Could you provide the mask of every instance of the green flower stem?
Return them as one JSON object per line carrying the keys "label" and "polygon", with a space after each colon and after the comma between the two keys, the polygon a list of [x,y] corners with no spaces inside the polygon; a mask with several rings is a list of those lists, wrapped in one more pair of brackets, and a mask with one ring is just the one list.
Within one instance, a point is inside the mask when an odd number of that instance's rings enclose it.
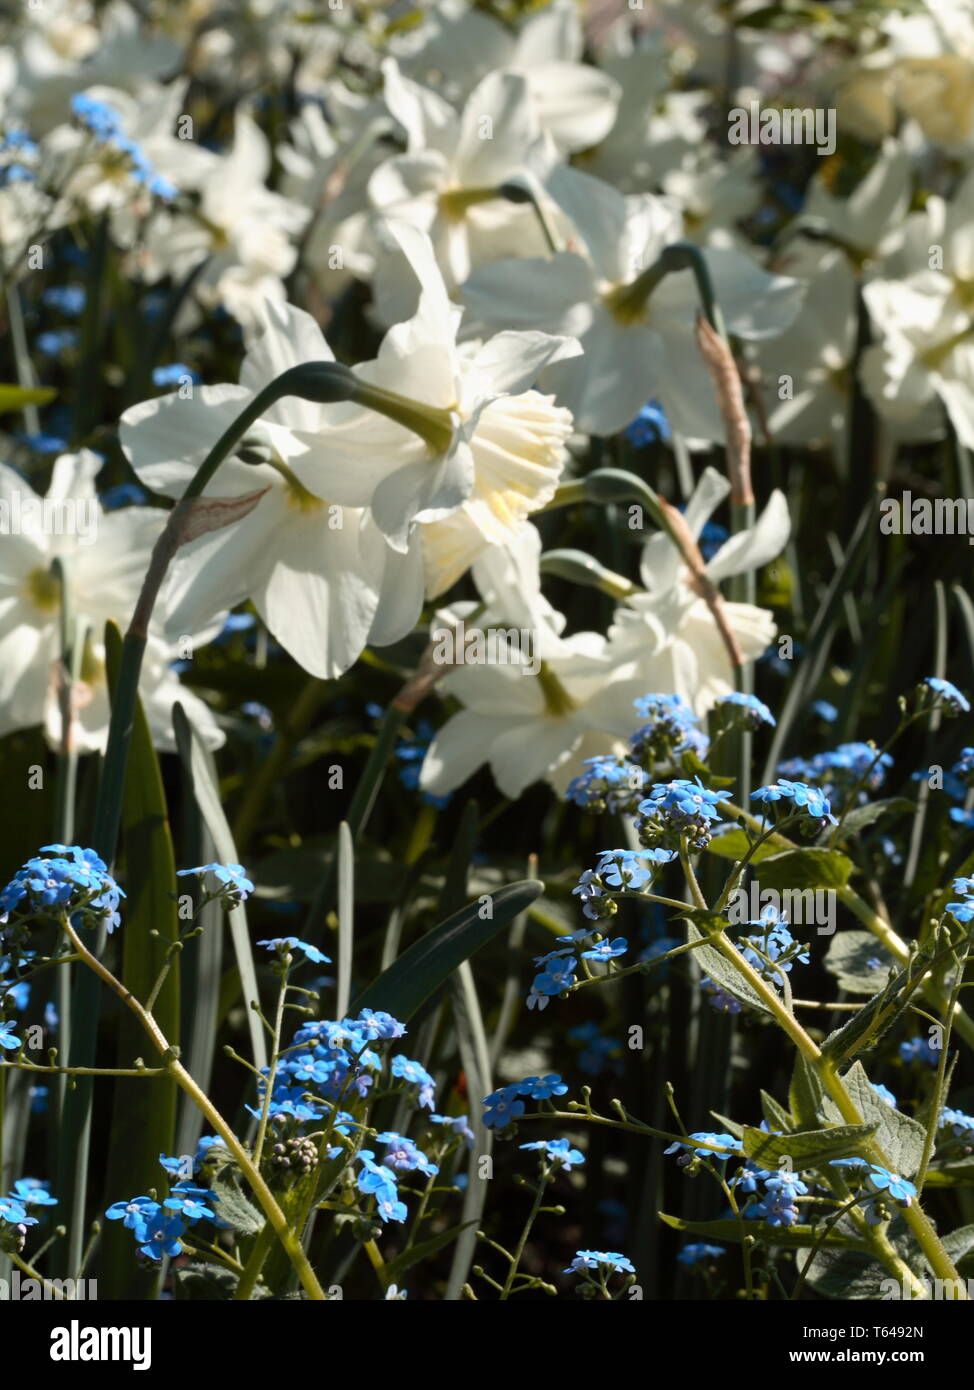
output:
{"label": "green flower stem", "polygon": [[234,1294],[234,1301],[250,1301],[256,1285],[273,1243],[274,1233],[269,1223],[266,1223],[256,1237],[249,1257],[243,1269]]}
{"label": "green flower stem", "polygon": [[497,195],[513,203],[531,205],[543,237],[552,256],[557,255],[562,248],[549,215],[542,202],[531,189],[524,185],[511,182],[499,186],[496,191]]}
{"label": "green flower stem", "polygon": [[508,1301],[529,1236],[541,1208],[551,1171],[546,1165],[542,1165],[540,1180],[536,1189],[532,1206],[511,1259],[509,1270],[499,1297],[499,1301]]}
{"label": "green flower stem", "polygon": [[668,273],[690,270],[695,279],[702,311],[711,327],[724,339],[726,334],[705,255],[701,248],[690,242],[679,242],[666,247],[655,262],[630,283],[617,287],[607,297],[606,305],[612,313],[624,321],[641,316],[651,295]]}
{"label": "green flower stem", "polygon": [[[50,566],[59,590],[59,642],[61,655],[59,702],[61,725],[57,755],[56,824],[55,841],[70,845],[74,840],[77,787],[78,751],[72,744],[72,718],[73,690],[81,675],[81,668],[88,628],[87,620],[72,611],[68,566],[64,558],[56,558]],[[73,972],[69,966],[58,972],[55,981],[55,1005],[59,1021],[59,1044],[66,1056],[71,1052],[72,1027],[71,1006]],[[52,1115],[55,1134],[61,1123],[67,1087],[66,1077],[60,1075],[54,1087]]]}
{"label": "green flower stem", "polygon": [[7,1252],[7,1256],[16,1267],[23,1273],[40,1284],[45,1291],[45,1296],[57,1300],[69,1301],[62,1288],[46,1279],[28,1262],[15,1252]]}
{"label": "green flower stem", "polygon": [[[535,1112],[518,1117],[518,1124],[531,1120],[561,1120],[567,1122],[582,1122],[659,1139],[672,1143],[686,1144],[687,1135],[666,1132],[632,1119],[617,1120],[600,1115],[579,1103],[570,1103],[579,1105],[579,1110],[560,1111],[556,1110]],[[728,1150],[718,1146],[694,1140],[690,1147],[704,1149],[713,1153],[716,1158],[726,1158],[735,1156],[736,1150]]]}
{"label": "green flower stem", "polygon": [[282,973],[281,986],[279,991],[272,1034],[273,1043],[268,1073],[265,1084],[265,1090],[259,1125],[253,1151],[253,1160],[255,1167],[259,1168],[265,1141],[278,1065],[284,1010],[287,993],[287,969]]}
{"label": "green flower stem", "polygon": [[962,961],[958,960],[955,977],[943,1015],[943,1032],[922,1156],[915,1180],[918,1196],[922,1193],[939,1126],[940,1115],[945,1097],[946,1074],[948,1051],[952,1026],[959,997],[964,985],[964,976],[967,959],[966,953]]}
{"label": "green flower stem", "polygon": [[18,1060],[12,1062],[0,1061],[0,1073],[7,1070],[19,1070],[49,1074],[63,1075],[112,1076],[136,1077],[165,1075],[165,1068],[110,1068],[62,1067],[40,1064],[34,1064]]}
{"label": "green flower stem", "polygon": [[[849,885],[845,884],[835,889],[837,897],[876,938],[901,965],[907,965],[911,958],[910,948],[887,921],[858,895]],[[952,1014],[953,1026],[969,1045],[974,1047],[974,1022],[959,1003],[955,1003]],[[931,977],[922,983],[923,993],[937,1008],[943,1010],[946,1006],[947,995],[942,986]],[[729,815],[740,817],[752,829],[763,833],[767,828],[763,821],[731,803],[726,803]],[[781,852],[800,848],[778,832],[774,832],[767,841]]]}
{"label": "green flower stem", "polygon": [[[748,962],[722,930],[708,929],[707,938],[749,985],[796,1047],[814,1069],[847,1124],[859,1125],[865,1122],[837,1072],[815,1043],[785,1006],[774,990]],[[926,1215],[914,1201],[904,1211],[904,1216],[936,1277],[958,1281],[959,1276],[947,1252]],[[872,1139],[863,1145],[862,1157],[887,1169],[891,1166],[881,1147]],[[685,845],[681,852],[681,859],[692,887],[697,885]],[[890,1247],[882,1252],[884,1260],[888,1265]],[[694,897],[700,897],[700,907],[706,907],[697,887]],[[873,1241],[878,1254],[882,1241]]]}
{"label": "green flower stem", "polygon": [[835,845],[840,835],[847,816],[856,803],[859,794],[866,786],[868,779],[884,754],[891,749],[910,725],[931,712],[926,708],[918,711],[901,721],[894,733],[876,752],[871,762],[862,774],[847,796],[845,807],[829,839],[829,846]]}
{"label": "green flower stem", "polygon": [[316,1301],[328,1301],[299,1241],[258,1169],[224,1118],[182,1065],[155,1020],[100,960],[89,952],[65,916],[62,925],[74,948],[85,963],[126,1005],[136,1016],[163,1059],[165,1070],[198,1107],[233,1155],[286,1253],[310,1299]]}
{"label": "green flower stem", "polygon": [[369,1240],[362,1243],[383,1290],[389,1286],[385,1270],[385,1263],[374,1239]]}
{"label": "green flower stem", "polygon": [[[5,295],[8,321],[19,385],[28,390],[36,390],[37,384],[28,342],[19,290],[15,284],[7,284]],[[37,405],[34,401],[27,401],[22,408],[23,421],[27,432],[35,435],[40,433],[40,421]]]}

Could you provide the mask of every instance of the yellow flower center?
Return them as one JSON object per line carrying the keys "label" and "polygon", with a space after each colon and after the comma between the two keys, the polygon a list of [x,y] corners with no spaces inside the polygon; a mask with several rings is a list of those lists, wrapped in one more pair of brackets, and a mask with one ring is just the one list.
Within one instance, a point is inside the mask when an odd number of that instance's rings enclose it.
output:
{"label": "yellow flower center", "polygon": [[553,717],[565,717],[571,714],[577,707],[557,677],[546,662],[542,661],[537,676],[542,688],[547,713]]}
{"label": "yellow flower center", "polygon": [[498,191],[492,187],[469,188],[458,187],[445,190],[439,195],[439,210],[447,220],[454,223],[462,222],[470,208],[478,204],[498,199]]}
{"label": "yellow flower center", "polygon": [[57,611],[61,601],[61,582],[51,570],[38,567],[27,574],[23,587],[24,596],[42,613],[49,614]]}

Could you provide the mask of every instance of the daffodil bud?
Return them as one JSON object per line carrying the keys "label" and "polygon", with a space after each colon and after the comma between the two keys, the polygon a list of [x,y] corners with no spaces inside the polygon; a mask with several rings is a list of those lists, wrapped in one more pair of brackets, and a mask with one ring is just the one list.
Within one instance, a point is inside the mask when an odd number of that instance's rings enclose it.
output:
{"label": "daffodil bud", "polygon": [[565,549],[546,552],[541,558],[540,569],[543,574],[550,574],[583,585],[597,589],[613,598],[620,599],[636,591],[636,586],[624,577],[604,567],[593,557],[579,550]]}

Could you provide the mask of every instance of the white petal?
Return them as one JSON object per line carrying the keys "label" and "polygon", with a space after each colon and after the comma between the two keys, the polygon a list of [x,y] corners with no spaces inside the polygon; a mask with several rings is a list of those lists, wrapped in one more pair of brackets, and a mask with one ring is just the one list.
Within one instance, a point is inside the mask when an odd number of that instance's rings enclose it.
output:
{"label": "white petal", "polygon": [[[199,465],[227,427],[235,420],[253,396],[244,386],[221,385],[195,388],[193,398],[182,399],[175,393],[130,407],[120,418],[119,443],[140,480],[152,491],[175,497],[180,496]],[[216,495],[233,495],[251,490],[260,485],[256,470],[224,461],[206,492]]]}
{"label": "white petal", "polygon": [[[462,116],[459,139],[454,158],[454,170],[458,185],[468,188],[495,187],[512,176],[524,161],[526,152],[539,136],[539,125],[524,78],[508,69],[489,73],[470,94]],[[489,122],[489,138],[484,138],[485,120]]]}
{"label": "white petal", "polygon": [[[256,393],[289,368],[307,362],[334,361],[333,355],[318,324],[311,315],[285,302],[268,299],[261,305],[260,316],[262,331],[251,344],[241,367],[240,385]],[[289,427],[312,430],[317,427],[320,411],[319,404],[289,395],[267,410],[263,418]]]}
{"label": "white petal", "polygon": [[790,518],[786,499],[782,492],[775,490],[754,526],[730,538],[719,550],[707,566],[707,573],[715,583],[735,575],[759,569],[782,553],[790,534]]}
{"label": "white petal", "polygon": [[507,717],[490,717],[478,712],[463,710],[453,716],[436,734],[426,754],[420,776],[420,788],[435,795],[443,795],[456,789],[489,759],[493,744],[499,733],[510,726]]}
{"label": "white petal", "polygon": [[603,181],[567,165],[559,165],[552,172],[547,182],[547,191],[573,224],[601,278],[610,282],[622,279],[630,268],[623,263],[622,250],[626,235],[627,205],[623,195]]}
{"label": "white petal", "polygon": [[497,333],[475,353],[472,365],[477,372],[483,374],[492,391],[505,394],[516,394],[527,390],[535,384],[538,372],[550,363],[581,355],[582,347],[576,338],[529,331]]}
{"label": "white petal", "polygon": [[92,499],[96,497],[95,479],[104,464],[104,459],[90,450],[83,449],[76,453],[61,454],[55,461],[47,494],[48,500]]}
{"label": "white petal", "polygon": [[767,274],[749,257],[735,250],[724,248],[707,248],[705,255],[713,279],[716,296],[729,331],[741,337],[755,339],[775,336],[788,328],[799,312],[805,290],[801,282],[785,276]]}
{"label": "white petal", "polygon": [[541,718],[505,731],[496,738],[491,749],[490,764],[495,781],[503,794],[513,800],[533,783],[543,779],[570,759],[582,736],[582,729],[574,719]]}
{"label": "white petal", "polygon": [[424,528],[415,528],[405,554],[392,549],[367,513],[361,537],[363,554],[374,568],[369,572],[382,574],[376,611],[368,637],[369,644],[380,647],[399,641],[416,626],[420,619],[424,598],[424,577],[421,533]]}
{"label": "white petal", "polygon": [[542,124],[552,137],[560,152],[567,153],[593,147],[600,143],[613,127],[621,92],[619,85],[607,74],[592,66],[565,62],[555,62],[527,71],[528,86]]}
{"label": "white petal", "polygon": [[[506,259],[477,270],[463,288],[463,299],[474,319],[482,323],[501,325],[508,329],[537,328],[548,332],[576,334],[587,326],[591,316],[589,302],[596,294],[594,276],[591,266],[580,256],[570,252],[560,252],[549,260],[528,258],[521,260]],[[579,305],[583,311],[572,313]]]}
{"label": "white petal", "polygon": [[369,573],[358,544],[359,516],[347,512],[342,528],[330,529],[321,512],[295,519],[289,517],[276,559],[262,586],[253,593],[253,601],[274,637],[308,673],[323,679],[338,677],[354,663],[366,644],[377,606],[380,575]]}
{"label": "white petal", "polygon": [[399,468],[379,483],[372,498],[371,507],[375,520],[396,550],[405,551],[409,541],[409,531],[415,521],[424,519],[433,520],[452,511],[469,497],[474,485],[475,471],[472,450],[462,442],[445,458],[437,459],[423,458]]}

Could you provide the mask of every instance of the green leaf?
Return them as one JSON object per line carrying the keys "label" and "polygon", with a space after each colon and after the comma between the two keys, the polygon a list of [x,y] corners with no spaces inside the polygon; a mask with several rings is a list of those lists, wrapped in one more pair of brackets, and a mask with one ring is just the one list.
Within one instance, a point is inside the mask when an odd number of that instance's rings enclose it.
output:
{"label": "green leaf", "polygon": [[477,1224],[475,1220],[461,1223],[423,1242],[410,1246],[400,1254],[385,1264],[382,1273],[383,1281],[386,1288],[399,1281],[403,1274],[415,1264],[433,1255],[456,1240],[468,1228]]}
{"label": "green leaf", "polygon": [[860,1250],[835,1250],[826,1247],[816,1253],[812,1260],[807,1282],[816,1293],[825,1298],[849,1300],[878,1300],[894,1283],[899,1290],[900,1284],[893,1279],[888,1270],[873,1257]]}
{"label": "green leaf", "polygon": [[[472,970],[468,961],[463,961],[449,981],[453,1016],[461,1065],[476,1094],[483,1096],[492,1090],[489,1048]],[[480,1113],[473,1117],[474,1142],[468,1162],[468,1181],[463,1201],[462,1217],[465,1230],[456,1244],[444,1296],[449,1301],[457,1301],[468,1277],[477,1242],[477,1233],[486,1201],[486,1184],[478,1180],[478,1163],[480,1154],[491,1154],[494,1136],[483,1124]],[[451,852],[438,909],[447,913],[460,909],[468,895],[471,863],[476,846],[480,815],[475,801],[467,801]]]}
{"label": "green leaf", "polygon": [[974,1185],[974,1157],[932,1164],[926,1175],[925,1185],[937,1187],[964,1186]]}
{"label": "green leaf", "polygon": [[[239,1276],[234,1271],[212,1263],[195,1262],[185,1266],[172,1269],[174,1300],[211,1301],[229,1301],[233,1299]],[[258,1284],[251,1297],[256,1300],[267,1296],[267,1290]]]}
{"label": "green leaf", "polygon": [[[183,766],[204,822],[214,843],[219,862],[226,863],[238,862],[234,841],[222,804],[212,756],[190,724],[181,705],[177,703],[173,710],[173,723],[177,745]],[[249,1000],[259,1000],[259,995],[245,907],[241,905],[229,911],[227,916],[243,993],[254,1065],[260,1070],[268,1065],[266,1041],[262,1024],[254,1011],[249,1008]]]}
{"label": "green leaf", "polygon": [[[832,939],[824,961],[825,968],[836,977],[840,988],[850,993],[872,995],[881,992],[887,985],[890,967],[899,972],[900,966],[870,932],[862,930],[850,930],[839,933]],[[869,962],[875,960],[881,962],[877,968],[870,968]]]}
{"label": "green leaf", "polygon": [[892,977],[888,977],[883,989],[872,997],[864,1006],[850,1016],[847,1022],[828,1036],[822,1046],[823,1051],[834,1065],[839,1065],[865,1048],[874,1048],[905,1010],[917,992],[917,987],[927,973],[929,962],[942,950],[942,943],[937,932],[932,932],[924,946],[912,956],[906,967],[897,971]]}
{"label": "green leaf", "polygon": [[884,816],[915,813],[916,807],[915,803],[906,798],[896,797],[868,803],[863,806],[855,808],[845,816],[842,825],[842,836],[858,833]]}
{"label": "green leaf", "polygon": [[[523,880],[501,888],[491,895],[488,903],[471,903],[440,924],[411,946],[353,1002],[350,1012],[356,1014],[363,1008],[385,1010],[401,1021],[407,1021],[434,992],[446,981],[456,968],[484,945],[543,892],[544,884],[535,880]],[[488,907],[490,916],[481,916]]]}
{"label": "green leaf", "polygon": [[794,1121],[790,1113],[786,1110],[770,1095],[762,1089],[760,1093],[762,1108],[765,1120],[769,1127],[787,1133],[793,1132],[794,1127]]}
{"label": "green leaf", "polygon": [[[734,998],[763,1014],[770,1014],[768,1008],[746,980],[735,970],[730,962],[713,946],[706,945],[697,948],[692,953],[700,970]],[[685,919],[687,923],[687,942],[693,942],[705,939],[706,934],[698,928],[694,919],[689,916]],[[708,914],[719,920],[715,914]]]}
{"label": "green leaf", "polygon": [[772,1135],[760,1129],[746,1127],[743,1136],[744,1153],[762,1168],[771,1169],[790,1167],[797,1172],[822,1167],[833,1159],[859,1154],[862,1146],[876,1131],[876,1124],[838,1125],[822,1129],[799,1131],[781,1135]]}
{"label": "green leaf", "polygon": [[943,1237],[942,1242],[952,1261],[956,1264],[974,1251],[974,1225],[967,1225],[956,1229]]}
{"label": "green leaf", "polygon": [[710,1114],[721,1127],[726,1132],[738,1139],[742,1139],[745,1127],[735,1121],[715,1110],[711,1110]]}
{"label": "green leaf", "polygon": [[229,1168],[225,1167],[211,1178],[210,1187],[217,1202],[217,1215],[242,1236],[253,1236],[259,1234],[265,1226],[265,1217],[244,1195]]}
{"label": "green leaf", "polygon": [[[864,1251],[839,1253],[824,1248],[814,1257],[809,1273],[809,1282],[814,1290],[824,1297],[854,1300],[877,1300],[900,1296],[902,1285],[871,1253]],[[922,1278],[929,1278],[929,1270],[920,1250],[901,1217],[897,1215],[889,1224],[887,1235],[897,1254],[911,1270]],[[855,1230],[848,1217],[843,1217],[838,1224],[838,1230],[851,1235]]]}
{"label": "green leaf", "polygon": [[818,1074],[802,1054],[797,1052],[794,1066],[790,1090],[790,1104],[792,1112],[801,1124],[813,1127],[821,1120],[825,1093]]}
{"label": "green leaf", "polygon": [[[144,1004],[166,963],[167,947],[178,939],[175,862],[161,773],[145,714],[139,701],[136,707],[123,794],[122,829],[127,897],[123,905],[121,981]],[[170,1076],[116,1079],[107,1149],[106,1194],[141,1192],[160,1183],[159,1153],[172,1154],[176,1116],[177,1088]],[[104,1223],[98,1278],[103,1298],[135,1297],[137,1288],[147,1293],[155,1279],[134,1268],[130,1232],[120,1229],[121,1223]],[[179,954],[172,957],[166,978],[151,1011],[171,1045],[179,1044]],[[149,1039],[135,1017],[125,1008],[118,1018],[116,1060],[120,1067],[129,1067],[138,1055],[156,1061]],[[111,689],[118,675],[121,646],[118,630],[110,626],[106,632],[108,681]]]}
{"label": "green leaf", "polygon": [[[913,1177],[921,1162],[925,1139],[925,1129],[919,1122],[901,1113],[881,1099],[874,1089],[861,1063],[856,1062],[842,1078],[844,1086],[866,1122],[876,1126],[875,1141],[883,1151],[890,1169],[906,1177]],[[823,1103],[827,1117],[841,1120],[841,1116],[835,1103],[828,1096]]]}
{"label": "green leaf", "polygon": [[[770,1246],[793,1248],[808,1248],[816,1244],[821,1235],[820,1229],[805,1225],[796,1225],[789,1227],[772,1227],[763,1222],[746,1218],[741,1224],[735,1219],[724,1219],[709,1221],[691,1221],[661,1212],[660,1219],[667,1225],[676,1230],[712,1239],[741,1243],[743,1226],[743,1236],[752,1236]],[[851,1237],[834,1232],[825,1235],[824,1246],[840,1249],[856,1248],[856,1243]]]}
{"label": "green leaf", "polygon": [[704,780],[707,786],[716,789],[732,786],[735,780],[733,777],[719,776],[703,762],[693,749],[689,749],[680,754],[680,763],[688,777]]}
{"label": "green leaf", "polygon": [[0,414],[22,410],[25,406],[38,405],[46,405],[56,397],[57,393],[55,389],[47,387],[28,388],[16,385],[0,384]]}
{"label": "green leaf", "polygon": [[777,853],[763,859],[759,877],[761,888],[779,891],[790,889],[838,888],[846,885],[853,866],[851,860],[841,852],[820,847],[811,846]]}
{"label": "green leaf", "polygon": [[[722,858],[738,861],[742,861],[748,854],[751,842],[744,830],[737,826],[731,826],[730,828],[714,835],[707,847],[707,852]],[[757,863],[773,857],[781,851],[776,850],[772,842],[768,841],[759,846],[751,858],[750,863]]]}

